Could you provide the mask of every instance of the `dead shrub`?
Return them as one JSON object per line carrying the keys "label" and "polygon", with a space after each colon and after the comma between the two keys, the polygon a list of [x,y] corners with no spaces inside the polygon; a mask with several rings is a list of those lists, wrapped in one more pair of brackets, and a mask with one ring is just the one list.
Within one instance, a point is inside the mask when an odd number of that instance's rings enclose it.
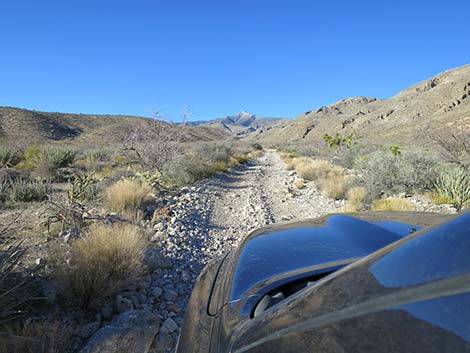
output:
{"label": "dead shrub", "polygon": [[75,301],[84,308],[93,307],[105,297],[114,295],[120,291],[127,285],[141,276],[143,272],[143,265],[142,258],[146,243],[140,229],[132,225],[126,224],[117,224],[110,226],[96,224],[91,226],[89,230],[84,237],[77,240],[72,244],[70,259],[65,270],[60,276],[64,285],[66,297]]}

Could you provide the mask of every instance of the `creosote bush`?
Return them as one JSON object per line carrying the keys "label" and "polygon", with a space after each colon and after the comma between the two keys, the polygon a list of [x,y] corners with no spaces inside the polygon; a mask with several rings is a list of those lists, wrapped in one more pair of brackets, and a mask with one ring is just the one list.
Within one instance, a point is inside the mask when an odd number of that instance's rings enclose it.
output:
{"label": "creosote bush", "polygon": [[437,175],[438,161],[432,156],[422,154],[418,153],[404,152],[398,155],[394,155],[388,151],[377,151],[359,160],[356,166],[362,176],[359,180],[360,185],[366,187],[369,192],[370,198],[375,199],[383,195],[390,195],[403,192],[410,192],[430,190]]}
{"label": "creosote bush", "polygon": [[77,240],[72,244],[70,259],[67,266],[61,275],[64,286],[66,297],[75,301],[82,307],[94,307],[102,299],[116,294],[132,281],[142,275],[144,269],[142,259],[146,243],[140,229],[132,225],[126,224],[116,224],[112,226],[100,225],[95,224],[91,226],[89,230],[84,237]]}
{"label": "creosote bush", "polygon": [[121,179],[103,191],[103,199],[108,208],[112,211],[126,214],[130,213],[133,214],[152,198],[152,187],[145,182],[142,182],[138,180]]}
{"label": "creosote bush", "polygon": [[414,210],[414,205],[408,200],[402,198],[398,198],[390,197],[391,198],[380,199],[373,201],[372,206],[372,210],[379,211],[410,211]]}

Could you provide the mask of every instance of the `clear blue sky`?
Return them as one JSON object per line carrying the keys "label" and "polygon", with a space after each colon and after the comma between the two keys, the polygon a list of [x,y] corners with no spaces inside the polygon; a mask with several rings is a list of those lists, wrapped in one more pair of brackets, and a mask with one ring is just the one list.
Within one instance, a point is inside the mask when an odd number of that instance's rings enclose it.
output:
{"label": "clear blue sky", "polygon": [[145,115],[153,108],[158,108],[174,119],[184,107],[190,107],[194,119],[211,118],[244,110],[265,116],[295,116],[302,112],[348,96],[361,95],[388,97],[411,84],[449,68],[470,63],[470,0],[329,1],[223,0],[164,1],[50,0],[3,0],[0,4],[0,104],[40,110],[91,113],[113,113]]}

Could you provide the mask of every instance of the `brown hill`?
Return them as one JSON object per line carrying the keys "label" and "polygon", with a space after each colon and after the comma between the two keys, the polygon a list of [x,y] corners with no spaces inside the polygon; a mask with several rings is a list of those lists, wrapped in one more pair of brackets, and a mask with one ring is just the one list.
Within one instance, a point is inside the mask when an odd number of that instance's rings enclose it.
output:
{"label": "brown hill", "polygon": [[144,131],[159,131],[163,129],[172,135],[177,129],[181,133],[184,141],[207,141],[226,138],[226,134],[211,129],[206,127],[177,125],[154,119],[134,116],[77,114],[41,112],[9,107],[0,107],[0,143],[12,143],[24,145],[56,142],[69,143],[81,146],[111,146],[121,143],[122,139],[137,129]]}
{"label": "brown hill", "polygon": [[266,144],[277,145],[286,145],[290,144],[302,146],[311,145],[321,142],[323,134],[345,133],[354,132],[358,140],[363,140],[375,145],[394,144],[401,146],[429,146],[431,142],[429,136],[433,131],[443,128],[452,128],[469,129],[468,120],[470,116],[470,65],[466,65],[439,74],[429,79],[416,84],[402,91],[388,99],[382,99],[367,97],[354,97],[343,99],[328,106],[324,106],[304,113],[291,122],[286,123],[279,127],[275,127],[269,131],[255,134],[253,138]]}

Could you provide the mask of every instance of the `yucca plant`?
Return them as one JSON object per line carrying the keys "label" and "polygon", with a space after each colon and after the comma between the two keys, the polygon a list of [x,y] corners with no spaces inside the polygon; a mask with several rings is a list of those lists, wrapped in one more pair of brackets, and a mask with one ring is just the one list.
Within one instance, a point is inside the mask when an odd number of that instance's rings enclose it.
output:
{"label": "yucca plant", "polygon": [[32,274],[34,270],[27,270],[21,266],[25,254],[25,250],[21,241],[12,240],[8,235],[10,226],[16,221],[16,219],[10,224],[0,230],[0,326],[21,316],[25,313],[26,308],[24,304],[32,299],[38,289],[34,282]]}
{"label": "yucca plant", "polygon": [[433,185],[437,193],[444,196],[449,199],[452,204],[456,207],[457,211],[460,211],[464,206],[470,202],[470,171],[468,168],[460,166],[455,166],[444,169]]}
{"label": "yucca plant", "polygon": [[21,160],[21,156],[19,155],[17,151],[11,148],[3,146],[0,146],[0,167],[11,167],[15,165]]}
{"label": "yucca plant", "polygon": [[37,181],[29,180],[19,179],[14,181],[10,181],[10,185],[8,193],[9,195],[9,199],[14,202],[23,202],[40,201],[44,201],[47,197],[50,191],[50,184],[46,182]]}

